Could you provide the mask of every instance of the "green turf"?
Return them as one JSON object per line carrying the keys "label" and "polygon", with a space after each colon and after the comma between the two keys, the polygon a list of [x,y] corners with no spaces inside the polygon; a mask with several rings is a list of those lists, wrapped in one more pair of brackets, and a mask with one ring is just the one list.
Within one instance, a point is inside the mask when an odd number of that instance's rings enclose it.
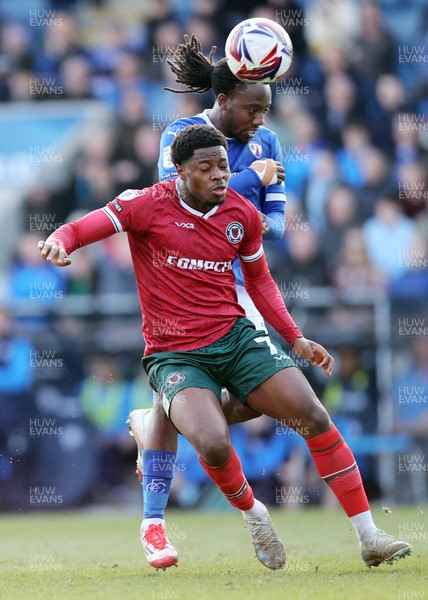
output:
{"label": "green turf", "polygon": [[0,518],[0,600],[65,599],[94,600],[98,599],[179,600],[269,600],[273,599],[336,600],[366,599],[373,600],[428,600],[428,508],[394,508],[389,516],[380,509],[375,510],[376,524],[396,536],[404,527],[415,548],[414,556],[369,571],[361,561],[355,537],[347,519],[339,512],[330,512],[313,509],[296,512],[271,511],[277,529],[286,543],[288,564],[284,570],[273,572],[263,567],[254,556],[248,533],[244,527],[239,513],[169,512],[170,538],[180,552],[180,566],[157,572],[145,563],[138,537],[139,515],[118,512],[84,513],[42,513],[18,516],[4,515]]}

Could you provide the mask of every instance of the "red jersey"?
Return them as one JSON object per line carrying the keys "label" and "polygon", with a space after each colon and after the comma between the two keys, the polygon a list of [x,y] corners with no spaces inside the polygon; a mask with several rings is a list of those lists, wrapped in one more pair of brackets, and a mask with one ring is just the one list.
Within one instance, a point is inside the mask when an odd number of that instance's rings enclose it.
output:
{"label": "red jersey", "polygon": [[302,334],[289,315],[280,293],[269,272],[263,253],[260,215],[254,205],[228,187],[224,203],[216,206],[206,213],[202,213],[189,206],[179,196],[175,178],[142,190],[126,190],[104,208],[96,210],[75,222],[63,225],[47,238],[64,248],[67,253],[121,231],[127,231],[135,271],[143,319],[143,332],[146,343],[145,354],[170,351],[187,351],[208,346],[222,337],[231,329],[237,318],[246,314],[237,301],[232,262],[238,253],[241,260],[247,290],[263,317],[292,345]]}
{"label": "red jersey", "polygon": [[202,213],[189,206],[178,196],[175,179],[141,190],[128,190],[119,196],[104,209],[118,230],[127,231],[138,287],[138,291],[143,313],[143,331],[146,343],[146,354],[161,351],[185,351],[207,346],[219,339],[229,331],[238,317],[246,315],[243,309],[238,303],[232,264],[237,253],[245,261],[255,260],[263,254],[260,217],[254,205],[229,188],[224,203],[216,206],[206,213]]}

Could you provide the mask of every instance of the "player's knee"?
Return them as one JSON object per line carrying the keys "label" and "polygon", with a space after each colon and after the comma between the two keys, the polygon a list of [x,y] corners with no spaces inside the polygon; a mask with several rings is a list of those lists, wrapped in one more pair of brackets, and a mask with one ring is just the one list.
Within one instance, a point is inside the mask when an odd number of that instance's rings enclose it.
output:
{"label": "player's knee", "polygon": [[305,418],[305,424],[302,433],[303,437],[308,438],[314,437],[327,431],[331,425],[331,420],[329,414],[319,401],[317,401]]}
{"label": "player's knee", "polygon": [[217,466],[224,464],[229,457],[230,451],[230,439],[228,433],[224,432],[225,433],[215,436],[209,434],[200,437],[198,445],[198,452],[202,459],[210,465]]}

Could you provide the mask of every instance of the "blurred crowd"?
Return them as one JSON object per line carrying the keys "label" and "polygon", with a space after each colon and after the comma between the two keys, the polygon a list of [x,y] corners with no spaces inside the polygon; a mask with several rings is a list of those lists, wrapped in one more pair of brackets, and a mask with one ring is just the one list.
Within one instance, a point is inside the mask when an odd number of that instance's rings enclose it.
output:
{"label": "blurred crowd", "polygon": [[[132,470],[134,446],[123,425],[128,411],[136,407],[151,406],[151,393],[138,361],[143,350],[137,304],[106,319],[95,310],[110,295],[135,296],[136,287],[126,237],[121,234],[75,254],[68,270],[55,269],[40,260],[35,250],[41,231],[32,231],[31,222],[60,224],[99,207],[127,188],[142,188],[156,183],[160,136],[171,121],[212,107],[212,94],[173,94],[162,89],[175,83],[167,63],[168,53],[183,41],[183,34],[196,33],[206,54],[216,45],[215,60],[221,59],[227,34],[238,21],[256,15],[274,19],[290,31],[295,53],[292,67],[283,79],[272,85],[273,103],[265,124],[277,133],[283,151],[288,202],[286,232],[282,240],[264,245],[272,273],[288,305],[296,310],[316,301],[319,286],[361,299],[383,295],[400,306],[416,306],[416,314],[428,315],[428,8],[424,0],[265,0],[154,0],[127,2],[124,8],[118,0],[36,0],[13,3],[0,1],[0,103],[95,100],[108,104],[114,116],[112,127],[88,129],[61,188],[41,180],[26,194],[19,217],[23,228],[7,273],[1,276],[0,288],[9,301],[0,314],[0,470],[0,486],[8,491],[3,508],[28,505],[28,483],[41,486],[57,473],[58,489],[69,489],[64,471],[79,461],[65,503],[72,505],[107,498],[112,488],[122,495]],[[363,310],[336,305],[316,316],[315,325],[351,329],[346,344],[336,346],[337,372],[326,385],[309,370],[308,377],[344,433],[353,436],[377,432],[377,389],[373,322]],[[250,480],[270,504],[288,504],[283,491],[297,485],[302,491],[295,505],[302,505],[306,496],[318,501],[322,492],[309,466],[309,458],[297,435],[265,417],[233,428],[232,436]],[[416,412],[409,410],[394,428],[418,439],[427,431],[428,365],[418,338],[404,354],[390,393],[393,398],[406,367],[425,395]],[[181,507],[210,502],[206,479],[185,440],[181,440],[177,477],[173,497]],[[77,301],[90,298],[88,314],[56,316],[50,309],[67,296]],[[53,418],[58,435],[28,435],[27,422],[39,418],[42,424]],[[378,493],[373,458],[360,455],[361,466],[372,496]],[[41,313],[17,317],[12,306],[31,297]],[[55,93],[42,82],[55,82]],[[306,335],[323,342],[313,330]],[[413,433],[411,420],[420,427]]]}

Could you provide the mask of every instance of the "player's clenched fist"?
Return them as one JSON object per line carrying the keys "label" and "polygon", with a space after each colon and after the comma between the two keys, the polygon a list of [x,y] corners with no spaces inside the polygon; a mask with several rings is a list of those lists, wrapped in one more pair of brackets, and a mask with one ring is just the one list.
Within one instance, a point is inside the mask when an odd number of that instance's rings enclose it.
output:
{"label": "player's clenched fist", "polygon": [[67,266],[71,264],[71,260],[68,255],[66,251],[60,246],[53,242],[38,241],[38,249],[42,257],[49,262],[51,262],[55,265],[60,267]]}
{"label": "player's clenched fist", "polygon": [[266,235],[270,230],[270,226],[268,221],[266,215],[265,215],[259,211],[260,217],[261,217],[262,231],[262,235]]}
{"label": "player's clenched fist", "polygon": [[334,365],[334,359],[323,346],[313,341],[300,336],[294,341],[293,348],[294,352],[303,358],[309,360],[312,365],[317,365],[324,370],[327,376],[331,376]]}
{"label": "player's clenched fist", "polygon": [[283,166],[279,161],[275,161],[269,158],[270,159],[262,159],[254,161],[250,166],[257,174],[261,180],[263,186],[266,186],[275,184],[279,184],[283,182],[285,178],[285,170]]}

